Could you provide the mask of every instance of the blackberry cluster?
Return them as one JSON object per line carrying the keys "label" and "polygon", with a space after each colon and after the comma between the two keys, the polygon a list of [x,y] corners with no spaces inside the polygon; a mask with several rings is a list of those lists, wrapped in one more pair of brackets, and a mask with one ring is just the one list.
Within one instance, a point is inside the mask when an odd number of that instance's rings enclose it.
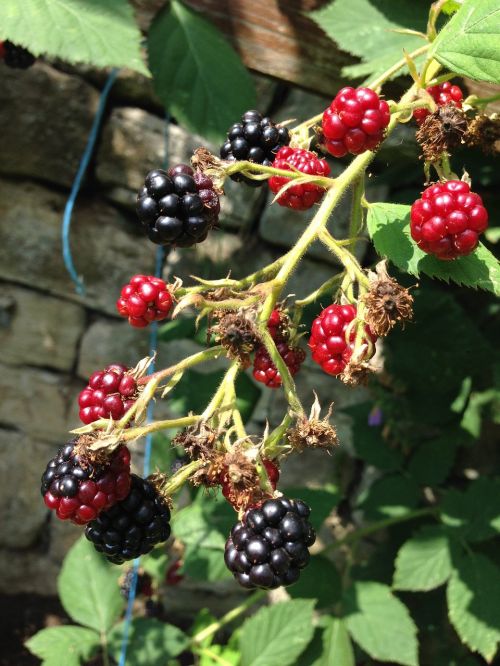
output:
{"label": "blackberry cluster", "polygon": [[[463,93],[460,87],[456,85],[452,85],[450,81],[448,81],[438,85],[429,87],[426,90],[433,98],[436,103],[439,107],[450,105],[457,108],[462,108]],[[427,116],[429,116],[431,112],[425,108],[414,109],[413,116],[418,125],[421,125]]]}
{"label": "blackberry cluster", "polygon": [[[303,173],[304,175],[326,177],[330,175],[330,168],[326,160],[318,158],[316,154],[304,149],[285,146],[279,150],[273,163],[273,167],[288,171],[295,169]],[[323,197],[325,189],[312,183],[305,183],[289,187],[277,200],[279,205],[301,211],[309,209]],[[282,176],[272,176],[268,181],[270,190],[275,194],[291,180]]]}
{"label": "blackberry cluster", "polygon": [[[222,159],[230,161],[246,160],[267,166],[271,166],[279,149],[289,143],[290,139],[289,130],[285,127],[279,127],[268,117],[263,117],[261,113],[255,110],[250,110],[243,114],[241,122],[236,123],[229,129],[226,141],[220,149],[220,155]],[[254,187],[259,187],[265,182],[261,180],[253,180],[240,174],[233,174],[230,179],[243,182]]]}
{"label": "blackberry cluster", "polygon": [[[253,367],[253,375],[256,381],[260,382],[271,388],[279,388],[283,382],[280,374],[271,359],[265,347],[261,346],[256,350]],[[289,370],[293,377],[299,370],[306,357],[305,351],[299,347],[291,347],[285,342],[278,342],[277,347],[278,351],[283,359]]]}
{"label": "blackberry cluster", "polygon": [[57,517],[63,520],[68,519],[77,524],[83,525],[96,518],[101,511],[109,508],[118,501],[126,497],[130,488],[130,453],[126,447],[121,447],[114,452],[107,465],[96,465],[84,460],[73,451],[77,440],[72,440],[60,448],[56,457],[49,461],[41,480],[41,492],[47,507],[56,512]]}
{"label": "blackberry cluster", "polygon": [[167,284],[161,279],[154,276],[134,275],[122,289],[116,304],[117,309],[120,315],[127,318],[131,326],[139,328],[147,327],[152,321],[161,321],[167,317],[173,303],[173,296]]}
{"label": "blackberry cluster", "polygon": [[131,375],[127,374],[128,368],[120,364],[112,364],[102,371],[96,371],[91,375],[87,386],[79,395],[79,417],[84,424],[89,424],[101,418],[111,418],[118,421],[134,403],[137,397],[137,383]]}
{"label": "blackberry cluster", "polygon": [[116,504],[110,509],[101,513],[97,519],[93,521],[86,527],[85,534],[86,538],[92,542],[97,551],[103,553],[110,562],[117,564],[134,559],[151,551],[155,545],[168,539],[170,535],[170,511],[166,503],[151,482],[131,474],[131,488],[127,497]]}
{"label": "blackberry cluster", "polygon": [[33,65],[35,61],[35,56],[26,49],[7,40],[1,43],[0,44],[0,58],[3,58],[6,65],[12,68],[21,69],[26,69]]}
{"label": "blackberry cluster", "polygon": [[316,541],[315,531],[307,519],[310,514],[310,507],[301,500],[292,500],[285,497],[267,500],[258,508],[252,509],[233,527],[225,548],[225,563],[236,579],[243,587],[251,589],[256,588],[272,589],[293,584],[300,577],[300,571],[308,564],[310,556],[308,548]]}
{"label": "blackberry cluster", "polygon": [[[349,362],[353,353],[356,330],[352,329],[351,334],[347,336],[348,325],[355,319],[358,310],[352,305],[332,304],[323,310],[313,322],[310,339],[308,344],[311,350],[313,360],[320,365],[325,372],[332,375],[337,375],[342,373]],[[374,343],[378,339],[366,325],[366,339]]]}
{"label": "blackberry cluster", "polygon": [[220,207],[220,202],[211,179],[199,171],[194,172],[190,165],[180,164],[166,171],[159,169],[148,172],[144,185],[138,193],[137,206],[137,214],[151,241],[160,245],[170,245],[180,247],[189,247],[206,239],[209,231],[217,224]]}

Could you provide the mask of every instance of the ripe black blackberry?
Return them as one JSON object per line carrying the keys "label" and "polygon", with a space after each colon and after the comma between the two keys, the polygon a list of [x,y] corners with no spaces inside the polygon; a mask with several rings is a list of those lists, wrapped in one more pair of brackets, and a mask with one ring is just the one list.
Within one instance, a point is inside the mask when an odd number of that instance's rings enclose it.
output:
{"label": "ripe black blackberry", "polygon": [[97,551],[103,553],[110,562],[119,564],[150,552],[155,545],[168,539],[170,535],[170,511],[165,500],[161,497],[153,484],[147,479],[143,479],[135,475],[131,475],[131,490],[126,498],[116,504],[109,510],[102,513],[86,527],[85,535],[94,545]]}
{"label": "ripe black blackberry", "polygon": [[1,44],[0,50],[3,54],[3,58],[6,65],[12,68],[22,69],[26,69],[33,65],[35,61],[35,56],[26,49],[7,40]]}
{"label": "ripe black blackberry", "polygon": [[[222,159],[230,161],[246,160],[267,166],[271,166],[278,151],[281,147],[289,144],[290,136],[287,127],[278,127],[269,117],[263,117],[259,111],[251,110],[244,113],[240,122],[236,123],[229,129],[226,141],[220,149],[220,155]],[[260,186],[266,181],[262,180],[252,180],[240,174],[234,174],[230,177],[236,181],[240,181],[254,187]]]}
{"label": "ripe black blackberry", "polygon": [[242,520],[233,527],[225,549],[225,563],[242,587],[251,589],[255,588],[274,589],[281,586],[287,586],[296,582],[300,575],[300,570],[306,566],[310,557],[308,547],[315,543],[316,533],[307,519],[310,513],[310,507],[301,500],[292,500],[285,497],[267,500],[258,508],[249,510]]}
{"label": "ripe black blackberry", "polygon": [[137,215],[146,229],[149,239],[158,245],[171,245],[181,247],[188,247],[205,240],[209,231],[217,222],[220,209],[219,197],[210,178],[199,171],[194,172],[188,165],[180,164],[166,171],[159,169],[149,172],[145,180],[145,184],[138,193],[137,204]]}

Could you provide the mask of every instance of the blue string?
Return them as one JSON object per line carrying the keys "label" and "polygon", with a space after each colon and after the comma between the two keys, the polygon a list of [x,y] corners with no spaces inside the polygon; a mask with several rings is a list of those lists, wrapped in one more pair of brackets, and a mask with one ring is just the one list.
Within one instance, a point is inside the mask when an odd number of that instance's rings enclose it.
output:
{"label": "blue string", "polygon": [[75,290],[79,295],[83,295],[85,291],[84,285],[77,273],[73,261],[70,245],[70,231],[73,208],[80,189],[82,181],[93,153],[95,144],[102,121],[106,105],[108,95],[118,75],[119,70],[115,68],[111,72],[101,93],[97,110],[84,152],[67,201],[63,217],[61,233],[62,233],[62,251],[65,266],[75,285]]}
{"label": "blue string", "polygon": [[[133,608],[136,597],[137,587],[138,573],[140,562],[140,557],[134,560],[132,571],[132,576],[124,622],[124,627],[118,666],[126,666],[126,661],[130,630],[133,617]],[[153,437],[152,433],[148,433],[146,437],[143,469],[144,477],[148,476],[150,469]],[[154,357],[157,348],[158,334],[158,322],[153,322],[150,329],[149,348],[150,357]],[[161,278],[164,259],[165,255],[164,248],[159,246],[156,253],[155,270],[155,276]],[[168,160],[169,116],[167,115],[165,121],[164,137],[165,151],[164,162],[166,167]],[[153,419],[154,404],[151,400],[148,405],[146,423],[150,423]],[[148,374],[154,373],[155,369],[155,363],[154,359],[148,369]]]}

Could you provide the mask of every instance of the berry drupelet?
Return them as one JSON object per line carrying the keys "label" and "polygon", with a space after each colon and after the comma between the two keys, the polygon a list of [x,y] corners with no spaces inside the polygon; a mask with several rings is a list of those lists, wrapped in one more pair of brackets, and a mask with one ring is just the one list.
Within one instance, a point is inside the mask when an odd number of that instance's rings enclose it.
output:
{"label": "berry drupelet", "polygon": [[[293,169],[299,171],[305,175],[327,177],[330,173],[330,168],[325,159],[319,159],[316,154],[303,149],[284,146],[278,152],[272,166],[276,168],[289,171]],[[276,199],[279,205],[300,211],[308,210],[323,197],[326,188],[310,183],[291,186]],[[275,194],[291,180],[283,176],[272,176],[268,181],[270,190]]]}
{"label": "berry drupelet", "polygon": [[369,88],[362,87],[355,89],[351,87],[341,89],[323,115],[322,123],[323,141],[324,148],[335,157],[342,157],[348,153],[356,155],[368,150],[373,150],[383,140],[384,132],[390,121],[390,111],[387,102],[380,100],[378,94]]}
{"label": "berry drupelet", "polygon": [[[308,344],[311,350],[313,360],[320,365],[325,372],[332,375],[338,375],[342,373],[350,360],[354,349],[354,342],[356,335],[356,328],[352,329],[347,340],[347,329],[350,323],[355,319],[357,311],[353,305],[332,304],[323,310],[313,322],[310,339]],[[365,326],[366,340],[373,344],[378,339],[367,326]]]}
{"label": "berry drupelet", "polygon": [[[463,93],[459,86],[450,83],[452,82],[448,81],[438,85],[429,87],[426,90],[432,97],[438,106],[443,106],[450,105],[458,108],[462,108]],[[429,116],[431,112],[425,108],[418,108],[413,111],[413,116],[418,125],[421,125],[427,116]]]}
{"label": "berry drupelet", "polygon": [[104,464],[91,463],[87,458],[75,452],[76,440],[72,440],[60,448],[56,457],[49,461],[41,480],[41,492],[47,507],[56,512],[57,517],[63,520],[68,519],[77,524],[83,525],[96,518],[101,512],[127,496],[130,488],[130,454],[127,448],[123,446],[117,449],[109,458],[108,462]]}
{"label": "berry drupelet", "polygon": [[454,180],[433,184],[424,191],[421,198],[414,202],[411,209],[411,220],[410,227],[412,238],[424,252],[435,255],[439,260],[450,260],[467,255],[474,251],[478,244],[478,236],[488,228],[488,214],[479,195],[470,191],[470,187],[466,182]]}
{"label": "berry drupelet", "polygon": [[166,502],[150,480],[131,475],[131,488],[127,497],[113,506],[110,510],[102,512],[97,519],[93,521],[86,527],[85,534],[86,538],[92,542],[97,551],[103,553],[110,562],[117,564],[134,559],[151,551],[155,545],[168,539],[170,535],[170,511]]}
{"label": "berry drupelet", "polygon": [[147,233],[150,240],[159,245],[189,247],[206,239],[208,233],[217,223],[220,210],[220,202],[211,179],[199,171],[195,171],[188,165],[180,164],[166,171],[159,169],[149,172],[137,197],[137,214]]}
{"label": "berry drupelet", "polygon": [[[281,376],[271,359],[265,347],[261,346],[256,350],[253,367],[253,376],[259,382],[263,383],[270,388],[277,388],[281,386],[282,382]],[[291,347],[285,342],[278,342],[277,347],[278,351],[283,359],[289,370],[293,377],[299,370],[306,357],[305,351],[299,347]]]}
{"label": "berry drupelet", "polygon": [[152,321],[161,321],[167,317],[173,303],[173,297],[168,285],[162,279],[152,276],[136,275],[131,278],[129,283],[122,288],[120,296],[116,303],[117,309],[121,316],[128,318],[129,323],[134,327],[141,328],[147,327]]}
{"label": "berry drupelet", "polygon": [[119,420],[133,404],[137,398],[138,392],[136,380],[128,372],[128,368],[120,364],[112,364],[102,371],[96,371],[90,376],[88,385],[79,395],[79,417],[84,424],[89,424],[101,418],[111,418],[115,420]]}
{"label": "berry drupelet", "polygon": [[293,584],[300,577],[300,571],[308,564],[310,557],[308,548],[315,542],[316,537],[315,532],[308,520],[310,509],[303,501],[282,498],[266,500],[260,507],[251,509],[245,515],[232,529],[225,548],[225,563],[236,579],[244,588],[257,588],[272,589]]}
{"label": "berry drupelet", "polygon": [[[269,117],[263,117],[261,113],[255,110],[251,110],[243,114],[241,121],[235,124],[229,129],[226,141],[220,149],[220,155],[222,159],[230,161],[246,160],[266,166],[271,166],[280,147],[288,145],[290,137],[287,127],[280,127],[273,123]],[[261,186],[264,181],[260,180],[253,180],[240,174],[232,174],[231,179],[244,182],[249,185],[255,187]]]}

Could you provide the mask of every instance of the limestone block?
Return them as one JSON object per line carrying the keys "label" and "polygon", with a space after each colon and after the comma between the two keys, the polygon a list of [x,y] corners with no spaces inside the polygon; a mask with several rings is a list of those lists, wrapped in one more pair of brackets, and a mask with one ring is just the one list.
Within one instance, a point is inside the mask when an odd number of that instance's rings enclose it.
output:
{"label": "limestone block", "polygon": [[78,342],[85,326],[85,313],[83,308],[67,301],[41,293],[8,284],[0,284],[0,345],[3,361],[10,364],[25,364],[55,368],[61,370],[70,370],[74,363]]}

